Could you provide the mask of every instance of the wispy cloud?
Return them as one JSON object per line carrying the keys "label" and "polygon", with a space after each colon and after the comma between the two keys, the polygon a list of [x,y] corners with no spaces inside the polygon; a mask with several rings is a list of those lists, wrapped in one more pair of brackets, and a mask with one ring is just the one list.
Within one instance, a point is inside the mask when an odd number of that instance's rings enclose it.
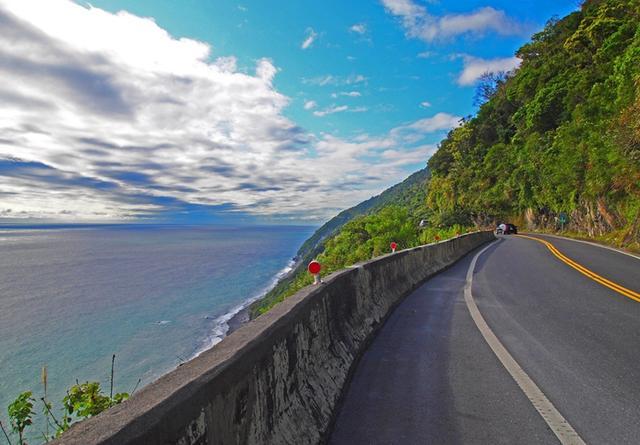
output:
{"label": "wispy cloud", "polygon": [[420,103],[420,107],[425,108],[429,108],[433,105],[428,101],[424,101]]}
{"label": "wispy cloud", "polygon": [[332,86],[336,86],[353,85],[361,83],[366,83],[368,79],[364,75],[358,74],[353,74],[346,76],[329,75],[331,74],[310,78],[303,78],[302,83],[311,85],[324,86],[330,85]]}
{"label": "wispy cloud", "polygon": [[491,7],[484,7],[468,13],[460,14],[451,14],[438,17],[430,14],[426,7],[411,0],[381,0],[387,11],[401,20],[406,33],[408,37],[420,39],[427,42],[432,42],[439,39],[445,39],[467,34],[480,35],[488,31],[503,35],[515,35],[522,34],[526,27],[513,18],[507,16],[505,12]]}
{"label": "wispy cloud", "polygon": [[350,32],[358,34],[363,35],[367,33],[367,28],[366,24],[362,23],[359,23],[352,25],[349,29]]}
{"label": "wispy cloud", "polygon": [[307,110],[309,110],[313,109],[317,107],[317,105],[316,101],[312,100],[307,100],[309,101],[305,101],[304,105],[304,109]]}
{"label": "wispy cloud", "polygon": [[520,65],[521,61],[519,58],[515,57],[488,59],[482,59],[466,55],[462,55],[464,63],[464,67],[457,80],[458,84],[464,86],[469,86],[474,84],[479,80],[482,75],[489,73],[509,72],[517,69]]}
{"label": "wispy cloud", "polygon": [[355,107],[351,107],[344,105],[339,106],[335,105],[321,110],[315,111],[313,114],[318,117],[323,117],[327,115],[338,113],[345,112],[359,113],[368,111],[368,108],[363,106]]}
{"label": "wispy cloud", "polygon": [[415,143],[423,139],[424,135],[435,132],[445,130],[449,130],[458,126],[461,124],[461,117],[452,115],[447,113],[440,112],[431,117],[422,119],[412,123],[394,128],[389,134],[396,140],[408,143]]}
{"label": "wispy cloud", "polygon": [[436,53],[432,51],[424,51],[417,54],[418,59],[419,58],[427,59],[436,56]]}
{"label": "wispy cloud", "polygon": [[335,98],[342,97],[361,97],[362,95],[360,92],[356,91],[347,91],[345,92],[341,92],[333,93],[332,92],[331,97]]}
{"label": "wispy cloud", "polygon": [[301,49],[305,50],[309,48],[314,42],[318,35],[312,28],[307,28],[306,32],[306,36],[302,43],[301,44]]}
{"label": "wispy cloud", "polygon": [[312,114],[319,117],[323,117],[327,115],[343,112],[348,110],[350,108],[349,107],[345,105],[340,105],[342,106],[334,106],[320,110],[316,111]]}

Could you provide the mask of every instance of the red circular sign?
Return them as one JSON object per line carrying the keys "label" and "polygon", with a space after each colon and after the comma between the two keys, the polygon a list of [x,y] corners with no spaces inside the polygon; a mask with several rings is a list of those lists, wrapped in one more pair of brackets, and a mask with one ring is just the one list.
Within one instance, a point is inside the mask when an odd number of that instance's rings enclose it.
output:
{"label": "red circular sign", "polygon": [[320,273],[321,269],[321,264],[318,262],[314,260],[315,261],[311,261],[308,265],[308,270],[310,273],[315,275],[316,274]]}
{"label": "red circular sign", "polygon": [[393,242],[391,242],[390,246],[392,250],[395,250],[397,247],[397,243]]}

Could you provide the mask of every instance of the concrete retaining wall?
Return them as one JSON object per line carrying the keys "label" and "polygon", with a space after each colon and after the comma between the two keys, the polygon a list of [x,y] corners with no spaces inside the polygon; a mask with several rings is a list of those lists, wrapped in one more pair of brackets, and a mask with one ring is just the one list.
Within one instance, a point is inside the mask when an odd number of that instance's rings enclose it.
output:
{"label": "concrete retaining wall", "polygon": [[491,232],[479,232],[434,244],[403,251],[364,263],[325,278],[325,284],[304,289],[230,335],[215,347],[144,388],[128,401],[71,428],[57,443],[85,445],[102,444],[176,444],[181,445],[228,444],[316,444],[322,442],[352,367],[372,335],[396,304],[428,277],[449,266],[470,251],[493,238]]}

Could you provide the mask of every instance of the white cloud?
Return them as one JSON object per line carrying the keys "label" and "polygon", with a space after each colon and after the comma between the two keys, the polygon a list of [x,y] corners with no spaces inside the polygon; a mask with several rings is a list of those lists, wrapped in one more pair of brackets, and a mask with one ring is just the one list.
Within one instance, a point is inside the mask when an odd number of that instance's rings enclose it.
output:
{"label": "white cloud", "polygon": [[427,8],[410,0],[381,0],[387,11],[401,19],[408,37],[420,39],[427,42],[432,42],[439,39],[444,39],[466,34],[480,35],[488,31],[494,32],[501,35],[512,35],[521,34],[524,29],[523,25],[506,15],[504,11],[489,7],[484,7],[469,13],[461,14],[452,14],[439,17],[429,14]]}
{"label": "white cloud", "polygon": [[343,112],[359,113],[368,111],[368,108],[363,106],[355,107],[351,107],[344,105],[336,106],[338,105],[333,105],[333,106],[326,108],[322,110],[315,111],[313,114],[318,117],[323,117],[327,115]]}
{"label": "white cloud", "polygon": [[367,28],[366,24],[362,23],[352,25],[349,29],[349,31],[355,33],[362,35],[363,35],[367,32]]}
{"label": "white cloud", "polygon": [[388,164],[390,162],[399,165],[415,164],[423,162],[431,157],[438,149],[438,144],[428,144],[413,148],[409,153],[401,150],[393,149],[385,150],[381,155],[382,160]]}
{"label": "white cloud", "polygon": [[452,115],[447,113],[440,112],[429,118],[425,118],[409,124],[397,127],[390,131],[390,135],[396,140],[408,143],[415,143],[423,139],[426,134],[452,129],[458,127],[461,121],[461,117]]}
{"label": "white cloud", "polygon": [[304,102],[304,109],[306,110],[310,110],[316,108],[317,106],[317,105],[316,101],[310,100]]}
{"label": "white cloud", "polygon": [[353,85],[361,83],[366,83],[368,80],[368,78],[360,74],[352,74],[348,76],[325,75],[312,78],[302,78],[302,83],[311,85],[322,86],[332,85],[333,86],[338,86]]}
{"label": "white cloud", "polygon": [[417,57],[420,58],[426,59],[434,57],[436,54],[435,52],[429,51],[424,51],[417,54]]}
{"label": "white cloud", "polygon": [[332,114],[346,111],[350,108],[349,107],[345,105],[341,105],[343,106],[334,106],[321,110],[316,111],[313,113],[315,116],[322,117]]}
{"label": "white cloud", "polygon": [[331,97],[335,98],[340,97],[361,97],[361,93],[357,91],[347,91],[345,92],[331,93]]}
{"label": "white cloud", "polygon": [[237,70],[237,61],[236,57],[232,56],[225,57],[220,57],[215,60],[215,65],[219,67],[223,71],[229,72],[233,72]]}
{"label": "white cloud", "polygon": [[[264,58],[257,60],[254,73],[238,68],[234,56],[214,57],[210,45],[191,39],[173,37],[152,20],[123,12],[114,13],[64,0],[3,0],[0,6],[0,176],[2,216],[107,220],[145,217],[197,208],[220,212],[242,212],[263,217],[277,216],[318,221],[369,197],[407,176],[406,163],[423,162],[424,151],[415,152],[410,141],[422,143],[421,138],[455,120],[448,115],[406,124],[379,137],[337,138],[329,134],[311,135],[283,115],[291,99],[278,92],[272,82],[278,71],[274,61]],[[347,85],[365,82],[364,76],[356,74],[345,77],[330,77],[327,84]],[[365,107],[341,109],[342,105],[317,112],[365,112]],[[394,150],[393,163],[379,165],[383,151]],[[308,200],[309,193],[322,199]]]}
{"label": "white cloud", "polygon": [[422,16],[426,14],[426,9],[422,6],[416,4],[411,0],[382,0],[383,5],[394,15],[399,16],[407,17],[409,18],[414,17],[418,17]]}
{"label": "white cloud", "polygon": [[518,68],[521,62],[519,58],[515,57],[490,59],[483,59],[465,55],[466,56],[462,56],[464,61],[464,68],[457,80],[458,84],[464,86],[469,86],[478,81],[483,74],[490,73],[509,72]]}
{"label": "white cloud", "polygon": [[307,28],[306,35],[306,36],[301,45],[301,49],[308,49],[314,42],[317,37],[317,33],[311,28]]}
{"label": "white cloud", "polygon": [[420,107],[425,108],[429,108],[433,105],[428,101],[424,101],[420,103]]}

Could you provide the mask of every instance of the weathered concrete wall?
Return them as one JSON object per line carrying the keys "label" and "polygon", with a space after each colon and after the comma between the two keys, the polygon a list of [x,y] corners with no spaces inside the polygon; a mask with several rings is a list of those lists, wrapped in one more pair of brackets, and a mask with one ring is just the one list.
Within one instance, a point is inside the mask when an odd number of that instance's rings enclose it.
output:
{"label": "weathered concrete wall", "polygon": [[304,289],[260,317],[237,330],[215,347],[144,388],[128,401],[72,428],[57,443],[85,445],[100,444],[176,444],[183,445],[226,444],[315,444],[322,441],[352,367],[374,332],[396,304],[428,277],[448,266],[473,249],[494,238],[491,232],[478,232],[435,244],[399,252],[336,273],[325,279],[325,284]]}

